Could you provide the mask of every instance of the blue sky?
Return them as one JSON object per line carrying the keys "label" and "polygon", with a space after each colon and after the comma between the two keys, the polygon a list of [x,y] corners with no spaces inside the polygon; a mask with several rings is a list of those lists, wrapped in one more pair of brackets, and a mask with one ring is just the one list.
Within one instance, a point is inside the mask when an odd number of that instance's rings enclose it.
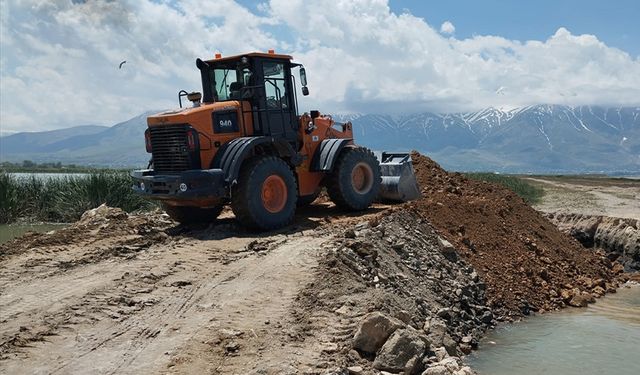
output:
{"label": "blue sky", "polygon": [[636,0],[518,0],[463,0],[429,1],[393,0],[389,4],[393,11],[401,12],[405,9],[417,16],[423,17],[430,24],[439,25],[448,20],[455,24],[457,38],[467,38],[476,35],[497,35],[510,39],[521,40],[545,40],[559,28],[563,26],[574,34],[593,34],[608,45],[622,49],[636,57],[640,55],[640,1]]}
{"label": "blue sky", "polygon": [[[574,34],[593,34],[608,45],[619,48],[635,56],[640,56],[640,0],[533,0],[529,1],[517,0],[448,0],[444,1],[430,0],[390,0],[389,5],[392,11],[397,13],[408,12],[418,17],[424,18],[429,24],[440,25],[446,21],[452,22],[456,30],[455,35],[459,38],[469,38],[475,35],[495,35],[520,41],[533,40],[545,40],[561,27],[565,27]],[[251,9],[257,9],[262,0],[243,0],[238,1]],[[286,38],[285,32],[279,32],[278,37]]]}
{"label": "blue sky", "polygon": [[[535,104],[640,106],[640,29],[636,24],[640,18],[640,1],[545,0],[529,1],[286,0],[117,0],[8,0],[0,1],[0,134],[28,130],[46,130],[84,124],[111,125],[150,110],[175,108],[178,90],[201,90],[195,58],[212,58],[217,51],[225,55],[272,49],[292,55],[307,68],[311,96],[301,98],[301,110],[319,109],[326,113],[398,113],[474,111],[491,106],[506,109]],[[127,64],[117,69],[123,59]]]}

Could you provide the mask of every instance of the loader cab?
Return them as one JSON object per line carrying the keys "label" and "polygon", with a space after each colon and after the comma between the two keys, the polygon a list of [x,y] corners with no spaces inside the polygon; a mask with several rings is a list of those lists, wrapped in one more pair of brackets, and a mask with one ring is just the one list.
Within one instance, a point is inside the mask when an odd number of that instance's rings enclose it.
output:
{"label": "loader cab", "polygon": [[297,102],[295,84],[291,70],[299,65],[291,62],[291,56],[268,53],[251,53],[245,55],[223,58],[217,55],[216,59],[207,61],[197,60],[197,65],[201,72],[203,88],[203,103],[209,103],[231,101],[240,101],[243,113],[250,113],[253,121],[253,135],[271,136],[280,139],[285,139],[294,144],[298,141],[298,123]]}

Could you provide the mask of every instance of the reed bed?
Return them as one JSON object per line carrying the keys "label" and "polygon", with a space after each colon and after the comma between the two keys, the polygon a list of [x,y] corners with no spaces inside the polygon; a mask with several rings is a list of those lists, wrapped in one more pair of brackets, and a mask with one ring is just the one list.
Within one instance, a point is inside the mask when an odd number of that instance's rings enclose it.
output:
{"label": "reed bed", "polygon": [[131,188],[131,179],[127,173],[122,171],[99,171],[77,176],[71,175],[56,177],[43,178],[35,176],[23,177],[18,177],[5,172],[0,172],[0,223],[10,223],[17,220],[51,222],[71,222],[77,220],[87,210],[97,207],[102,204],[120,208],[127,212],[152,209],[156,207],[153,203],[143,199],[135,194]]}

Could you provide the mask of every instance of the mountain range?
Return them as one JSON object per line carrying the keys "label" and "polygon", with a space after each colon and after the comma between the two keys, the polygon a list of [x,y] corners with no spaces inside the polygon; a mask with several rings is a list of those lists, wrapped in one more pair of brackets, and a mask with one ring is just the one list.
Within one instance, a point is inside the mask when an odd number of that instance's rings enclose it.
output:
{"label": "mountain range", "polygon": [[[376,150],[398,151],[415,149],[430,156],[448,169],[466,171],[491,171],[517,173],[640,173],[640,107],[627,107],[536,105],[506,110],[490,108],[475,112],[449,114],[425,113],[402,115],[352,114],[332,116],[337,122],[352,121],[356,142]],[[149,157],[144,148],[144,135],[148,112],[110,127],[88,125],[45,132],[21,133],[0,137],[0,160],[5,161],[33,160],[37,162],[50,161],[88,165],[123,167],[146,166]]]}

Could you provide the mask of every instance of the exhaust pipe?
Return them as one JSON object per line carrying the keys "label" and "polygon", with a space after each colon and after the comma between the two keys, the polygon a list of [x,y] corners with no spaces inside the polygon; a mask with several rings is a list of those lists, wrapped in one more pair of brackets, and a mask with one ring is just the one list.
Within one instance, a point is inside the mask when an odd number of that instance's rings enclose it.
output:
{"label": "exhaust pipe", "polygon": [[410,153],[395,153],[379,152],[375,154],[380,163],[382,181],[378,198],[380,200],[403,202],[417,199],[421,197],[420,190],[414,172]]}

